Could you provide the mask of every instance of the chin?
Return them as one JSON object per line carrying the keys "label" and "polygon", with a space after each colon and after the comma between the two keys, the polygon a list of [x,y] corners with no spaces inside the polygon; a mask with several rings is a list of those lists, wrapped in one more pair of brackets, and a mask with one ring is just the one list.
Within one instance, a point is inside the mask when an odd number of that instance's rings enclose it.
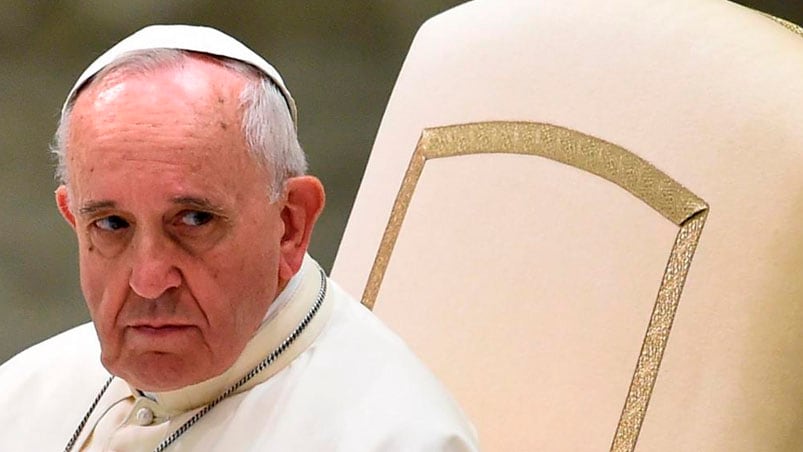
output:
{"label": "chin", "polygon": [[158,352],[145,352],[126,359],[124,354],[119,359],[108,362],[104,361],[104,365],[110,373],[125,380],[128,384],[139,390],[157,392],[170,391],[201,382],[218,374],[213,371],[204,371],[206,367],[188,361],[175,353]]}

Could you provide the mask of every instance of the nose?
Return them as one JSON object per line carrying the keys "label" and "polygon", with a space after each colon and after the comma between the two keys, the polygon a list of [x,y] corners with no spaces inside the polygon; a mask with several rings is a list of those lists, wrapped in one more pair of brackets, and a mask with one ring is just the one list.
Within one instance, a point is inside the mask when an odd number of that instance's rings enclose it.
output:
{"label": "nose", "polygon": [[180,271],[176,265],[179,251],[169,238],[154,234],[143,234],[133,241],[132,265],[129,283],[132,290],[138,295],[147,299],[156,299],[170,289],[178,287],[181,283],[182,276]]}

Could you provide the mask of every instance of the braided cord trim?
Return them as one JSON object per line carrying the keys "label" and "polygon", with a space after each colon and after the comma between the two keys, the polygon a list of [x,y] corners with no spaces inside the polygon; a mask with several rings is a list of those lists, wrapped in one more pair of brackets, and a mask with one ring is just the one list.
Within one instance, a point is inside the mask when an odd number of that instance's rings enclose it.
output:
{"label": "braided cord trim", "polygon": [[107,380],[100,391],[96,396],[89,408],[68,442],[65,448],[65,452],[70,452],[74,446],[76,442],[92,413],[98,404],[100,400],[110,385],[115,376],[110,376]]}

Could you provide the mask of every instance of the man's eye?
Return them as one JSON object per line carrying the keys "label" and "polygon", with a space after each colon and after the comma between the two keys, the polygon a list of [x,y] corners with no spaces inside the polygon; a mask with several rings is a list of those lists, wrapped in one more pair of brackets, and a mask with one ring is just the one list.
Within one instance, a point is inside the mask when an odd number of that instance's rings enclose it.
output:
{"label": "man's eye", "polygon": [[181,223],[188,226],[201,226],[209,222],[213,219],[214,215],[210,213],[206,212],[198,211],[188,211],[181,214],[180,219]]}
{"label": "man's eye", "polygon": [[116,231],[128,227],[129,223],[121,217],[114,215],[107,217],[96,220],[94,222],[95,227],[104,231]]}

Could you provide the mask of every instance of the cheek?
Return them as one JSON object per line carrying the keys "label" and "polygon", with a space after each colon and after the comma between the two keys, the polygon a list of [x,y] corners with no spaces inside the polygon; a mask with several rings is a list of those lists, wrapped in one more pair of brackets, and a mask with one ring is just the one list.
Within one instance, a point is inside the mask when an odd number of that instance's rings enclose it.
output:
{"label": "cheek", "polygon": [[102,293],[103,277],[102,266],[99,262],[99,257],[91,244],[87,241],[83,241],[79,240],[79,266],[81,286],[85,299],[91,311],[93,311],[95,307],[99,302]]}
{"label": "cheek", "polygon": [[[264,240],[256,242],[252,241],[245,246],[224,250],[206,255],[204,261],[210,264],[205,271],[209,276],[208,280],[212,286],[205,289],[200,287],[194,288],[194,292],[213,305],[203,307],[209,316],[214,316],[215,311],[235,328],[259,324],[270,303],[275,298],[278,273],[278,245],[271,246]],[[217,295],[213,297],[202,296],[213,293]]]}
{"label": "cheek", "polygon": [[221,263],[218,273],[220,278],[233,276],[241,282],[247,280],[255,278],[277,278],[277,263],[280,247],[282,231],[278,219],[267,215],[254,215],[252,222],[243,225],[224,249],[220,249],[216,258],[212,261]]}
{"label": "cheek", "polygon": [[122,303],[127,285],[127,279],[117,269],[117,265],[111,260],[102,257],[94,247],[86,241],[78,241],[81,248],[79,252],[79,262],[81,289],[91,316],[97,327],[102,329],[107,327],[106,323],[114,318]]}
{"label": "cheek", "polygon": [[[269,295],[270,288],[275,284],[276,274],[276,260],[270,253],[257,253],[253,249],[246,252],[240,252],[234,259],[231,254],[219,255],[205,260],[210,263],[203,271],[195,273],[202,277],[197,279],[208,281],[210,285],[204,290],[198,287],[201,291],[198,295],[206,293],[217,293],[222,300],[228,300],[225,306],[220,306],[221,309],[237,310],[244,306],[238,300],[251,300]],[[188,280],[193,279],[187,271]],[[209,277],[203,277],[204,273]]]}

